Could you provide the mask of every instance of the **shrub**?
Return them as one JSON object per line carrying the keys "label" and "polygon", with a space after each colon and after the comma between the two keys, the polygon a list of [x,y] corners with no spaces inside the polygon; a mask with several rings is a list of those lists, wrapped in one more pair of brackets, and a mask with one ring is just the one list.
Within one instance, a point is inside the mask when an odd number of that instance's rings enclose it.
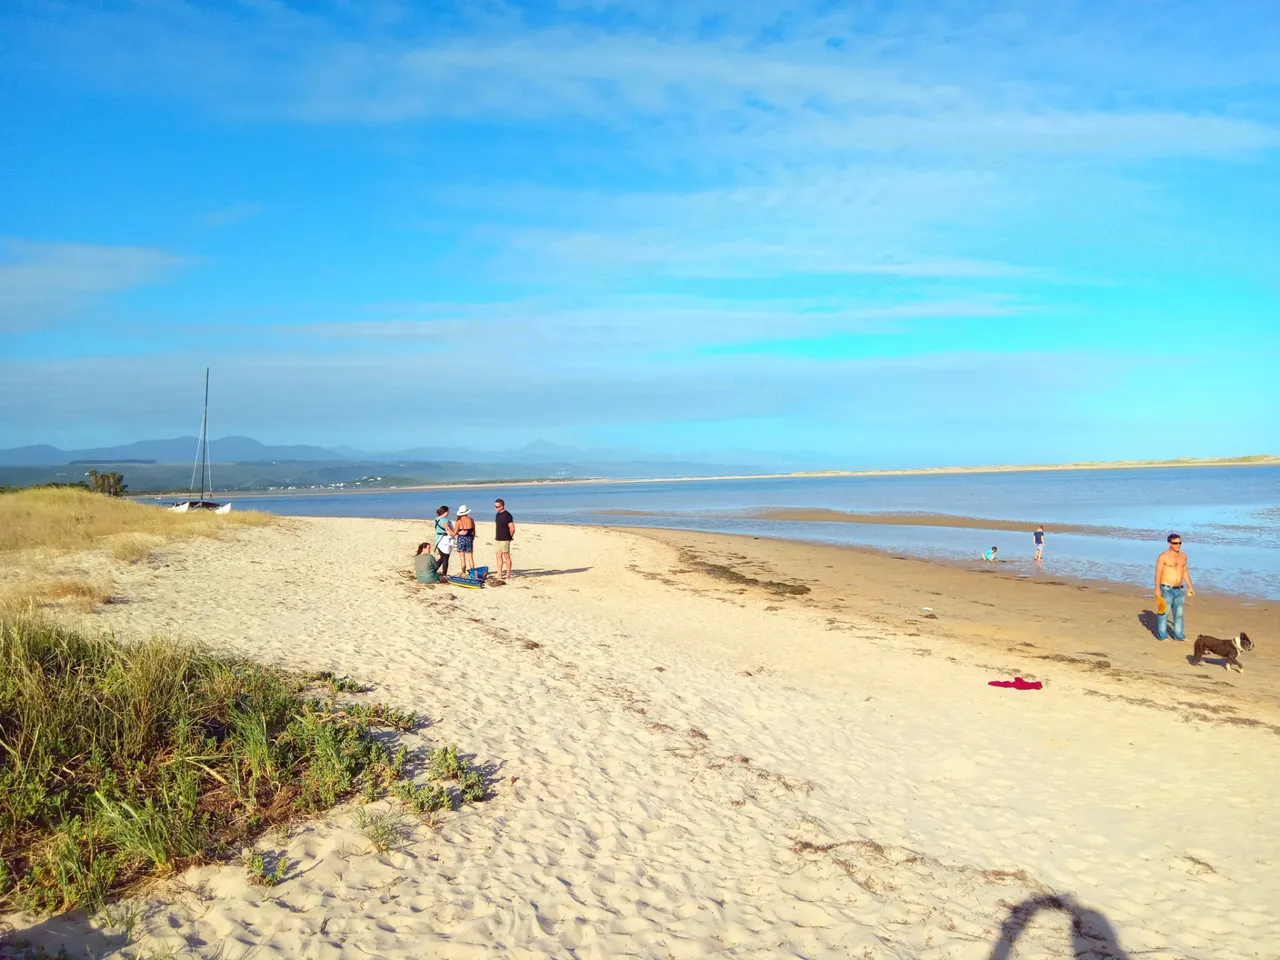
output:
{"label": "shrub", "polygon": [[393,796],[402,801],[415,813],[424,814],[445,811],[454,808],[453,800],[448,791],[435,782],[419,785],[404,781],[399,781],[393,786]]}
{"label": "shrub", "polygon": [[282,855],[272,856],[256,850],[246,850],[246,868],[251,883],[261,886],[274,887],[284,880],[289,866],[289,861]]}
{"label": "shrub", "polygon": [[357,812],[357,823],[363,834],[370,842],[376,852],[383,853],[401,846],[408,838],[411,831],[403,816],[394,810],[370,811],[362,809]]}
{"label": "shrub", "polygon": [[456,782],[459,796],[461,802],[478,802],[485,799],[486,793],[482,774],[476,770],[465,760],[459,757],[455,746],[442,746],[432,751],[430,758],[429,775],[432,779]]}
{"label": "shrub", "polygon": [[122,474],[117,472],[100,473],[95,470],[90,470],[87,475],[89,476],[89,488],[96,493],[114,497],[122,497],[127,488]]}
{"label": "shrub", "polygon": [[[169,872],[201,858],[224,858],[270,826],[329,807],[357,792],[373,798],[391,791],[415,809],[441,809],[437,787],[416,788],[400,779],[408,756],[372,736],[371,727],[411,728],[417,718],[387,706],[342,704],[307,696],[308,678],[162,638],[127,644],[109,636],[94,637],[40,618],[0,613],[0,863],[0,900],[38,912],[100,905],[109,892],[143,875]],[[463,800],[483,797],[480,776],[450,747],[432,753],[432,769],[457,781]]]}

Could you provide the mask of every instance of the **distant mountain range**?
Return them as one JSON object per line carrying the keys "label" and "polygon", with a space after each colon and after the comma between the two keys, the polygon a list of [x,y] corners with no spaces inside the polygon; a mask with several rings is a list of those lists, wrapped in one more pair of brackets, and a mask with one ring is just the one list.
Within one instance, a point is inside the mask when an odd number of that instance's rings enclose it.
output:
{"label": "distant mountain range", "polygon": [[[379,452],[360,451],[346,446],[331,448],[307,445],[268,445],[249,437],[231,436],[209,441],[210,456],[215,462],[234,463],[303,462],[352,462],[377,463],[445,461],[483,463],[563,463],[587,460],[602,461],[638,459],[634,454],[609,455],[538,441],[517,449],[493,452],[425,447]],[[168,439],[147,440],[116,446],[66,450],[49,445],[33,445],[0,450],[0,466],[49,466],[89,462],[108,463],[143,462],[166,463],[191,463],[196,456],[198,439],[192,435]]]}
{"label": "distant mountain range", "polygon": [[[147,440],[116,446],[71,450],[65,450],[49,445],[34,445],[0,450],[0,466],[50,466],[82,461],[114,462],[145,461],[160,463],[192,463],[197,453],[198,438],[190,435],[171,439]],[[303,445],[265,445],[252,438],[233,436],[210,442],[210,453],[213,458],[221,462],[324,461],[343,461],[351,458],[323,447]]]}
{"label": "distant mountain range", "polygon": [[[375,453],[345,447],[328,448],[306,445],[268,445],[248,437],[232,436],[209,442],[214,482],[220,490],[313,489],[354,483],[362,488],[473,480],[607,477],[630,478],[765,473],[760,466],[651,458],[631,451],[587,451],[540,441],[514,450],[488,451],[426,447]],[[131,492],[179,490],[187,488],[198,443],[196,437],[184,436],[171,439],[142,441],[116,446],[66,450],[49,445],[36,445],[0,450],[0,487],[79,481],[91,467],[123,471]]]}

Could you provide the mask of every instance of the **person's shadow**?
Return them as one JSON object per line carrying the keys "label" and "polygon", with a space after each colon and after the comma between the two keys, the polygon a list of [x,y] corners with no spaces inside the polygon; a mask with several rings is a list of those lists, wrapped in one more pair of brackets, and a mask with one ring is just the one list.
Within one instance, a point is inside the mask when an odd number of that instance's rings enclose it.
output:
{"label": "person's shadow", "polygon": [[51,960],[59,956],[96,958],[113,954],[129,946],[130,939],[122,932],[111,933],[91,925],[90,917],[79,909],[46,918],[30,926],[16,930],[0,928],[0,960],[26,960],[30,958],[47,957]]}
{"label": "person's shadow", "polygon": [[1078,960],[1130,960],[1129,956],[1118,944],[1115,929],[1102,913],[1082,907],[1067,895],[1048,895],[1027,899],[1011,908],[1009,915],[1002,925],[1000,936],[986,960],[1009,960],[1015,945],[1034,916],[1042,910],[1056,910],[1070,915],[1073,956]]}
{"label": "person's shadow", "polygon": [[540,577],[557,576],[577,574],[588,572],[591,568],[589,567],[580,567],[582,568],[560,569],[530,569],[518,570],[514,575],[513,579],[522,579],[534,577]]}
{"label": "person's shadow", "polygon": [[1153,610],[1144,610],[1138,615],[1138,619],[1141,625],[1149,631],[1154,638],[1159,639],[1158,628],[1158,616]]}

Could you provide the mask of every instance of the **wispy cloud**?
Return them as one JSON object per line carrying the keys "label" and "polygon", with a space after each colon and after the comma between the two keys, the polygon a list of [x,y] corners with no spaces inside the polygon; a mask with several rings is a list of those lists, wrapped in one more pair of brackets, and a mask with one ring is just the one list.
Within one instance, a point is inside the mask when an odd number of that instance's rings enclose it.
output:
{"label": "wispy cloud", "polygon": [[37,328],[69,316],[99,296],[122,291],[154,282],[189,262],[186,258],[161,250],[138,247],[39,242],[16,239],[0,239],[0,329],[15,331]]}
{"label": "wispy cloud", "polygon": [[[999,261],[958,258],[909,258],[891,249],[872,250],[866,243],[851,243],[849,237],[822,236],[817,230],[807,238],[794,241],[747,237],[735,239],[693,234],[682,237],[668,231],[622,233],[527,231],[508,231],[506,241],[525,265],[553,263],[567,269],[612,267],[674,277],[731,278],[765,277],[804,273],[955,279],[1030,278],[1044,275],[1032,269]],[[784,232],[796,222],[789,217],[774,232]]]}
{"label": "wispy cloud", "polygon": [[[1043,24],[997,8],[978,16],[947,7],[926,18],[768,4],[727,19],[726,29],[708,36],[705,7],[681,29],[679,14],[662,4],[663,29],[643,30],[643,8],[589,10],[568,6],[532,22],[513,7],[478,5],[424,18],[331,17],[278,3],[227,8],[176,2],[22,21],[75,70],[93,72],[103,81],[199,100],[229,115],[320,123],[390,124],[436,119],[543,121],[560,117],[655,140],[668,153],[752,150],[930,151],[941,148],[974,153],[1021,151],[1069,155],[1214,156],[1247,154],[1280,146],[1275,114],[1242,115],[1223,89],[1280,83],[1274,60],[1262,55],[1272,18],[1262,17],[1262,33],[1236,22],[1239,61],[1195,78],[1179,67],[1179,57],[1195,55],[1195,25],[1206,20],[1191,4],[1175,4],[1185,27],[1137,48],[1123,40],[1121,17],[1101,17],[1090,30],[1080,12],[1065,26],[1065,10],[1047,10]],[[1170,73],[1202,95],[1194,110],[1174,109],[1168,98],[1123,100],[1110,93],[1118,82],[1139,83]],[[1127,70],[1104,58],[1108,49],[1141,65]],[[1089,74],[1101,63],[1113,84],[1099,89]],[[1074,49],[1080,56],[1069,65],[1060,48]]]}
{"label": "wispy cloud", "polygon": [[[0,382],[0,412],[46,395],[87,368],[129,379],[137,409],[111,412],[113,422],[150,423],[177,384],[173,358],[148,351],[189,349],[192,370],[212,356],[227,391],[221,409],[246,432],[267,421],[319,442],[360,441],[376,423],[395,447],[434,421],[442,381],[466,391],[468,369],[487,403],[464,407],[459,423],[481,425],[496,403],[515,431],[592,429],[764,416],[810,424],[826,449],[844,448],[848,423],[893,423],[886,442],[963,446],[988,427],[1021,443],[1030,420],[1088,437],[1106,397],[1141,418],[1148,408],[1115,384],[1140,379],[1107,353],[1145,354],[1149,326],[1171,342],[1212,325],[1204,350],[1272,338],[1280,142],[1280,20],[1263,0],[1164,0],[1158,5],[1046,0],[1033,10],[1011,0],[920,5],[759,0],[412,3],[7,0],[0,9],[7,50],[0,89],[51,93],[41,110],[94,101],[121,121],[118,164],[96,164],[70,114],[65,139],[21,135],[14,169],[70,171],[66,186],[32,173],[30,183],[58,193],[51,236],[97,235],[75,217],[136,226],[130,247],[8,242],[0,247],[0,323],[31,364],[4,369],[23,389]],[[201,131],[180,178],[155,192],[118,171],[152,169],[195,126]],[[113,300],[123,321],[92,340],[38,331]],[[184,231],[206,256],[162,296],[119,296],[170,276],[186,261],[162,249]],[[1219,420],[1263,432],[1262,417],[1206,392],[1201,396]],[[9,215],[0,202],[0,232],[28,236],[34,208]],[[195,207],[167,202],[191,183],[214,184]],[[511,371],[496,391],[479,374],[497,355]],[[1025,397],[1028,365],[1037,364],[1035,407],[1003,397]],[[49,408],[86,418],[88,402],[77,397]],[[150,333],[161,316],[168,334],[159,347]],[[54,360],[95,353],[98,364]]]}
{"label": "wispy cloud", "polygon": [[244,202],[235,204],[206,213],[201,219],[202,223],[208,227],[215,228],[233,225],[256,216],[262,212],[264,206],[258,203]]}
{"label": "wispy cloud", "polygon": [[420,309],[406,304],[373,308],[371,317],[287,328],[291,336],[304,342],[312,338],[342,342],[346,353],[414,353],[426,366],[469,354],[479,344],[519,359],[521,372],[514,377],[537,379],[539,369],[565,374],[604,369],[627,375],[689,377],[688,362],[719,353],[764,354],[769,343],[907,332],[924,326],[1006,322],[1035,313],[1036,305],[1007,298],[975,296],[965,300],[917,300],[905,302],[851,302],[846,298],[787,298],[744,302],[707,298],[672,296],[610,296],[586,305],[536,301],[483,305],[427,305]]}

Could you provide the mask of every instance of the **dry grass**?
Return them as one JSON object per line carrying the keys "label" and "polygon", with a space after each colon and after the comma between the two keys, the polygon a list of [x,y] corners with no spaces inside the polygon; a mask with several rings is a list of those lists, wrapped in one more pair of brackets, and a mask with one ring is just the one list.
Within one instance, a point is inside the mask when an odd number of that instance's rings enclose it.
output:
{"label": "dry grass", "polygon": [[[100,546],[105,538],[115,538],[110,547],[115,556],[132,561],[144,555],[144,538],[215,537],[238,528],[264,526],[275,522],[271,516],[253,511],[217,515],[210,511],[180,514],[158,507],[74,489],[37,489],[0,493],[0,528],[5,532],[0,541],[0,551],[12,552],[39,549],[69,552]],[[153,541],[145,547],[148,554]]]}
{"label": "dry grass", "polygon": [[125,534],[109,538],[108,552],[116,559],[132,564],[147,563],[153,558],[154,550],[163,541],[159,538],[152,535],[140,534]]}
{"label": "dry grass", "polygon": [[97,606],[109,602],[113,595],[113,584],[99,580],[54,578],[28,580],[0,591],[0,611],[11,612],[33,607],[48,606],[63,607],[89,613]]}

